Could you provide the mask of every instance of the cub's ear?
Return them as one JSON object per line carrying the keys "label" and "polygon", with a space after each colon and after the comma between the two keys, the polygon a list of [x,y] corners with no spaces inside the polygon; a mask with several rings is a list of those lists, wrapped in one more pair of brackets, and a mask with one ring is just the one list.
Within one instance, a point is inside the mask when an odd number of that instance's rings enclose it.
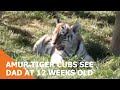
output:
{"label": "cub's ear", "polygon": [[58,23],[62,23],[62,19],[61,21],[58,17],[56,20],[56,26]]}
{"label": "cub's ear", "polygon": [[72,26],[71,27],[72,31],[76,34],[79,33],[80,27],[80,25],[78,21]]}

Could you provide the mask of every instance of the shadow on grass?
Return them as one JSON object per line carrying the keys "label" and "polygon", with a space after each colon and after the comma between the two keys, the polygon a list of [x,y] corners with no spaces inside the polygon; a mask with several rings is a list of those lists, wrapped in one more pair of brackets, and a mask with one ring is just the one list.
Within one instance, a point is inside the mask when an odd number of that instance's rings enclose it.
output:
{"label": "shadow on grass", "polygon": [[0,45],[4,45],[6,43],[0,40]]}
{"label": "shadow on grass", "polygon": [[[92,56],[95,61],[99,61],[97,60],[102,61],[106,59],[106,58],[112,55],[112,53],[109,48],[110,42],[109,40],[109,42],[105,40],[107,39],[103,36],[100,36],[97,34],[91,32],[86,32],[86,30],[82,29],[81,35],[84,37],[85,34],[86,37],[85,41],[84,39],[85,43],[85,46],[87,50],[88,53]],[[87,36],[86,34],[87,33]]]}
{"label": "shadow on grass", "polygon": [[20,28],[21,27],[12,26],[2,22],[0,22],[0,24],[6,27],[7,29],[8,30],[9,30],[16,34],[20,34],[21,36],[30,38],[34,38],[32,34],[30,32]]}
{"label": "shadow on grass", "polygon": [[[98,21],[105,21],[110,24],[113,25],[115,21],[115,16],[113,15],[114,16],[109,16],[107,15],[103,16],[99,15],[98,17],[98,15],[96,16],[91,13],[88,11],[89,12],[83,11],[64,11],[60,13],[62,13],[62,14],[70,18],[71,17],[74,15],[75,16],[77,16],[77,18],[84,18],[82,19],[88,18],[93,19],[97,18]],[[59,13],[55,12],[54,13],[52,12],[56,19],[57,17],[58,19],[58,15],[57,14]]]}
{"label": "shadow on grass", "polygon": [[31,33],[27,31],[17,27],[7,26],[8,30],[10,30],[14,33],[19,34],[24,37],[33,38],[32,34]]}
{"label": "shadow on grass", "polygon": [[110,49],[109,51],[108,48],[104,46],[97,42],[98,43],[96,43],[92,41],[87,41],[88,45],[87,43],[86,48],[88,52],[93,58],[95,61],[100,60],[104,60],[106,57],[111,55]]}
{"label": "shadow on grass", "polygon": [[20,36],[20,37],[15,39],[15,43],[19,44],[21,46],[26,47],[27,46],[31,48],[33,47],[34,43],[33,43],[31,38],[24,37]]}
{"label": "shadow on grass", "polygon": [[115,16],[102,16],[98,18],[98,21],[104,20],[102,21],[107,21],[109,24],[114,25],[115,21]]}
{"label": "shadow on grass", "polygon": [[92,14],[89,12],[85,13],[84,11],[75,11],[74,13],[79,19],[79,17],[82,18],[89,18],[93,19],[97,18],[98,21],[108,21],[106,22],[112,25],[115,23],[115,16],[106,16],[108,15],[104,16],[96,16]]}
{"label": "shadow on grass", "polygon": [[10,26],[11,25],[2,24],[9,29],[6,30],[9,30],[13,32],[15,34],[20,34],[20,36],[16,38],[15,39],[15,43],[16,43],[25,47],[26,46],[34,47],[33,46],[32,39],[34,38],[32,34],[28,31],[22,29],[18,27]]}

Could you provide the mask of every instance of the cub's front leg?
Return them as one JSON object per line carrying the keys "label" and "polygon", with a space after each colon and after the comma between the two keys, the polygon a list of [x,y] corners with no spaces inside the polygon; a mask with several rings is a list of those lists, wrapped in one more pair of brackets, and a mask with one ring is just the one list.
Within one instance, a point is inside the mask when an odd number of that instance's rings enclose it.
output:
{"label": "cub's front leg", "polygon": [[63,51],[60,51],[55,48],[55,50],[51,57],[51,63],[56,64],[60,64],[64,63],[64,59],[63,58],[64,56]]}
{"label": "cub's front leg", "polygon": [[83,42],[81,42],[79,46],[79,49],[77,53],[78,57],[83,59],[83,61],[89,61],[87,62],[91,61],[94,62],[93,58],[89,55],[87,51]]}
{"label": "cub's front leg", "polygon": [[56,53],[53,53],[52,57],[51,55],[51,64],[52,62],[55,66],[55,64],[60,64],[64,63],[63,57]]}

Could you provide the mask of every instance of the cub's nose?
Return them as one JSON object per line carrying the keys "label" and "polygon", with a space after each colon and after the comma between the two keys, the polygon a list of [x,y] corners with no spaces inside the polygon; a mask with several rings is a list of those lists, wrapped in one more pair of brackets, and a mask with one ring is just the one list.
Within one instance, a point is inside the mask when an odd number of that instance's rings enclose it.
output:
{"label": "cub's nose", "polygon": [[58,51],[59,50],[64,50],[64,47],[65,46],[61,45],[56,47]]}

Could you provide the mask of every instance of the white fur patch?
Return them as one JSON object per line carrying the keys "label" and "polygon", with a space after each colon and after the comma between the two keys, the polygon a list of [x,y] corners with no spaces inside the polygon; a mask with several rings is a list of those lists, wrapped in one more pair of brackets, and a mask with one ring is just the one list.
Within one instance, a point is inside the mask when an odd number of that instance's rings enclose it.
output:
{"label": "white fur patch", "polygon": [[51,63],[56,64],[60,64],[64,62],[63,58],[61,57],[63,56],[61,56],[57,53],[55,51],[51,57]]}

